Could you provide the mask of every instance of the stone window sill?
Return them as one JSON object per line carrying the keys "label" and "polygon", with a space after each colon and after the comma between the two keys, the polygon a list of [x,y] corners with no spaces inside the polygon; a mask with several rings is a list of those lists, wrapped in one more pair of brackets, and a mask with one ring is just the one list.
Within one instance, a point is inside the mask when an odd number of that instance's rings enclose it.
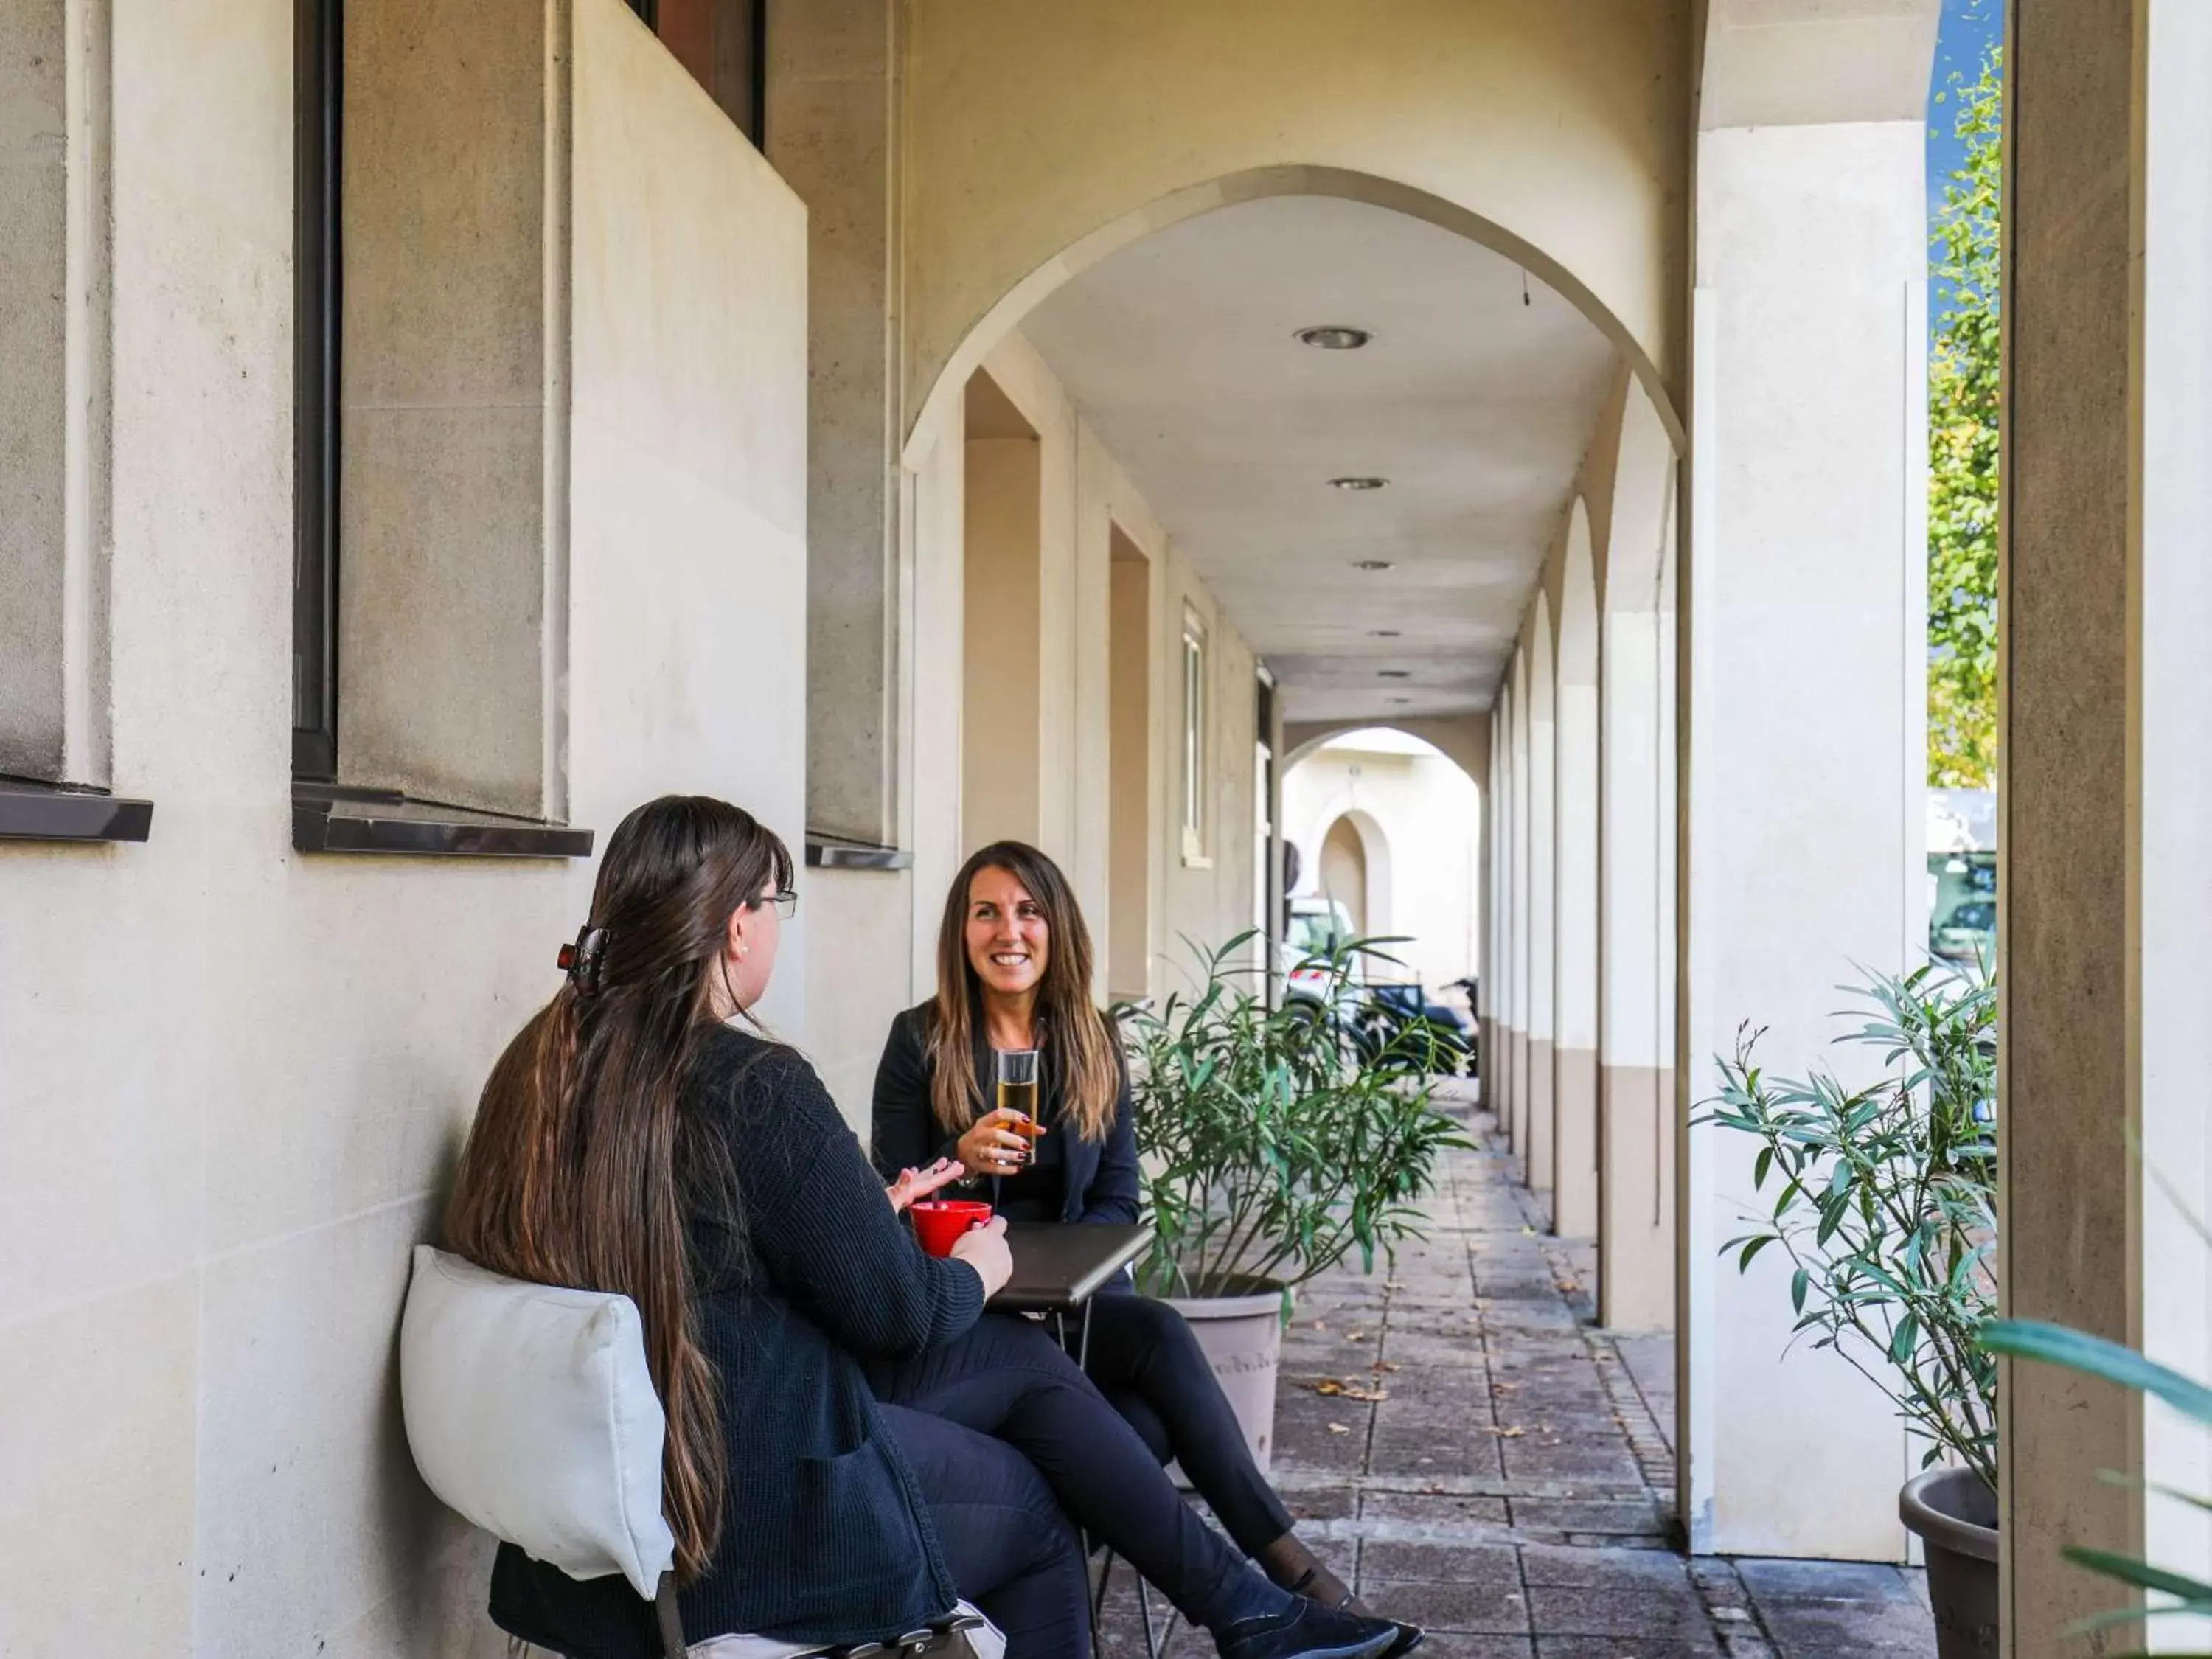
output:
{"label": "stone window sill", "polygon": [[144,842],[149,836],[153,803],[145,799],[119,798],[103,792],[0,778],[0,841],[76,843]]}
{"label": "stone window sill", "polygon": [[903,870],[912,866],[915,856],[910,850],[856,842],[822,833],[810,832],[805,840],[805,861],[808,868],[890,871]]}
{"label": "stone window sill", "polygon": [[314,854],[556,859],[587,858],[593,848],[594,831],[418,801],[397,793],[296,781],[293,789],[293,847],[298,851]]}

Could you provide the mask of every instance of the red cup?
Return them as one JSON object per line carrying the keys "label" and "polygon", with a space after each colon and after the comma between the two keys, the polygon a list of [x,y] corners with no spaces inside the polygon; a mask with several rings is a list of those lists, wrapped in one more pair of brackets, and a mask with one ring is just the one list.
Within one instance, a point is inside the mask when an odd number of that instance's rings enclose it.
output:
{"label": "red cup", "polygon": [[991,1220],[993,1206],[979,1200],[922,1200],[908,1206],[916,1236],[926,1254],[941,1258],[949,1255],[955,1243],[963,1234]]}

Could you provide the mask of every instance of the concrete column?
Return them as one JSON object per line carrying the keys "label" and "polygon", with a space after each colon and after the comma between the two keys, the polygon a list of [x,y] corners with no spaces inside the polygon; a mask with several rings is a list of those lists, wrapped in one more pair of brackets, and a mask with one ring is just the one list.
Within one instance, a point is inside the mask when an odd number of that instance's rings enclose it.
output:
{"label": "concrete column", "polygon": [[1526,1109],[1525,1176],[1533,1190],[1549,1191],[1553,1182],[1555,1140],[1553,1069],[1556,938],[1557,730],[1553,641],[1548,597],[1540,588],[1529,626],[1529,863],[1524,887],[1530,903],[1528,1022],[1529,1060]]}
{"label": "concrete column", "polygon": [[1638,388],[1630,388],[1615,483],[1601,629],[1600,1166],[1598,1304],[1601,1323],[1615,1329],[1656,1329],[1673,1322],[1674,1294],[1674,1084],[1662,1055],[1672,1053],[1674,939],[1661,920],[1662,894],[1673,891],[1673,799],[1662,789],[1661,759],[1674,741],[1671,721],[1662,722],[1662,682],[1661,589],[1675,504],[1674,453],[1655,410]]}
{"label": "concrete column", "polygon": [[[1812,5],[1714,7],[1697,167],[1692,544],[1686,574],[1693,647],[1684,763],[1688,843],[1684,1095],[1701,1101],[1743,1021],[1765,1025],[1765,1062],[1790,1075],[1831,1061],[1846,1082],[1865,1078],[1867,1060],[1834,1050],[1836,986],[1859,965],[1901,969],[1924,952],[1925,380],[1924,101],[1937,6],[1927,0],[1857,38],[1864,78],[1832,76],[1828,60],[1850,46]],[[1896,1560],[1905,1553],[1895,1493],[1913,1464],[1891,1405],[1835,1355],[1791,1342],[1788,1264],[1770,1251],[1744,1276],[1716,1253],[1753,1201],[1749,1139],[1708,1127],[1692,1133],[1681,1175],[1687,1227],[1682,1511],[1696,1551]]]}
{"label": "concrete column", "polygon": [[1572,507],[1563,576],[1555,714],[1556,756],[1554,1032],[1553,1083],[1555,1132],[1553,1230],[1564,1237],[1591,1237],[1598,1231],[1597,1072],[1599,1000],[1599,631],[1590,529],[1585,504],[1578,499]]}
{"label": "concrete column", "polygon": [[1510,691],[1512,774],[1510,783],[1512,855],[1507,890],[1512,913],[1510,997],[1511,1063],[1509,1077],[1509,1115],[1504,1125],[1510,1150],[1526,1159],[1530,1059],[1528,1040],[1531,909],[1528,875],[1530,854],[1530,781],[1531,751],[1528,712],[1528,652],[1525,641],[1514,657]]}
{"label": "concrete column", "polygon": [[[2212,573],[2203,548],[2212,496],[2203,459],[2212,446],[2212,12],[2191,0],[2094,4],[2015,0],[2010,36],[2008,347],[2002,811],[2001,1284],[2009,1313],[2064,1323],[2130,1344],[2198,1378],[2212,1376],[2208,1253],[2150,1171],[2203,1216],[2212,1188],[2203,1060],[2203,1011],[2212,993],[2202,922],[2212,908]],[[2039,1658],[2080,1650],[2065,1626],[2121,1601],[2110,1586],[2060,1562],[2069,1543],[2117,1549],[2199,1577],[2212,1576],[2212,1543],[2202,1513],[2100,1480],[2100,1469],[2136,1472],[2191,1492],[2212,1484],[2206,1437],[2159,1407],[2045,1367],[2008,1366],[2000,1406],[2007,1652]],[[2202,1648],[2208,1633],[2160,1621],[2155,1646]]]}
{"label": "concrete column", "polygon": [[897,841],[902,654],[911,648],[901,630],[901,8],[896,0],[819,0],[778,9],[769,33],[765,136],[769,158],[809,208],[808,592],[808,826],[869,843]]}

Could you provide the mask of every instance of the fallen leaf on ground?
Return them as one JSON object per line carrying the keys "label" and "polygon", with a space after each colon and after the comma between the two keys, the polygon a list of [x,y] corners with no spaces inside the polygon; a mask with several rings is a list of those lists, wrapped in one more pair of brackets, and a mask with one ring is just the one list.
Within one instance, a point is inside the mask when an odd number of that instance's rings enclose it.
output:
{"label": "fallen leaf on ground", "polygon": [[1385,1360],[1378,1362],[1372,1369],[1377,1374],[1397,1372],[1401,1368],[1397,1363]]}
{"label": "fallen leaf on ground", "polygon": [[1380,1389],[1370,1389],[1358,1383],[1334,1378],[1323,1378],[1308,1384],[1316,1393],[1328,1396],[1339,1396],[1363,1402],[1376,1402],[1388,1398],[1387,1391]]}
{"label": "fallen leaf on ground", "polygon": [[1494,1395],[1501,1395],[1516,1391],[1519,1386],[1517,1383],[1505,1381],[1493,1381],[1490,1386]]}
{"label": "fallen leaf on ground", "polygon": [[1497,1437],[1504,1438],[1515,1438],[1522,1437],[1526,1431],[1523,1428],[1514,1426],[1493,1426],[1486,1431]]}
{"label": "fallen leaf on ground", "polygon": [[1398,1281],[1385,1280],[1382,1286],[1386,1291],[1395,1291],[1404,1289],[1403,1284]]}
{"label": "fallen leaf on ground", "polygon": [[1351,1431],[1346,1425],[1329,1422],[1327,1425],[1328,1431],[1334,1434],[1347,1434]]}
{"label": "fallen leaf on ground", "polygon": [[1351,1331],[1346,1334],[1345,1340],[1348,1341],[1359,1341],[1364,1340],[1364,1333],[1356,1329]]}

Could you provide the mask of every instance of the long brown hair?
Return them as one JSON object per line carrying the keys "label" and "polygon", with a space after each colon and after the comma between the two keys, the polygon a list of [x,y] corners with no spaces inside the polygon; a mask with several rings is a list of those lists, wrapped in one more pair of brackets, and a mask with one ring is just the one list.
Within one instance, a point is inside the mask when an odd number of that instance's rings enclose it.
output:
{"label": "long brown hair", "polygon": [[1120,1060],[1113,1033],[1092,999],[1093,949],[1091,936],[1070,884],[1052,859],[1025,842],[1002,841],[987,846],[969,858],[951,886],[939,932],[935,1021],[928,1047],[933,1110],[942,1129],[955,1135],[967,1129],[985,1109],[974,1058],[975,1033],[981,1028],[981,987],[967,955],[965,931],[971,883],[986,868],[1007,871],[1037,902],[1048,927],[1048,947],[1036,1012],[1060,1070],[1063,1113],[1085,1140],[1101,1141],[1112,1123],[1120,1087]]}
{"label": "long brown hair", "polygon": [[678,1577],[689,1583],[713,1560],[722,1522],[726,1457],[716,1376],[699,1342],[685,1216],[708,1181],[731,1216],[737,1197],[717,1142],[682,1109],[682,1085],[702,1038],[716,1025],[709,985],[734,911],[758,904],[766,883],[789,885],[793,865],[783,842],[740,808],[709,798],[666,796],[635,809],[609,840],[571,979],[511,1042],[486,1081],[445,1221],[448,1247],[485,1268],[530,1281],[627,1295],[641,1314],[650,1371],[665,1408],[664,1509],[676,1539]]}

